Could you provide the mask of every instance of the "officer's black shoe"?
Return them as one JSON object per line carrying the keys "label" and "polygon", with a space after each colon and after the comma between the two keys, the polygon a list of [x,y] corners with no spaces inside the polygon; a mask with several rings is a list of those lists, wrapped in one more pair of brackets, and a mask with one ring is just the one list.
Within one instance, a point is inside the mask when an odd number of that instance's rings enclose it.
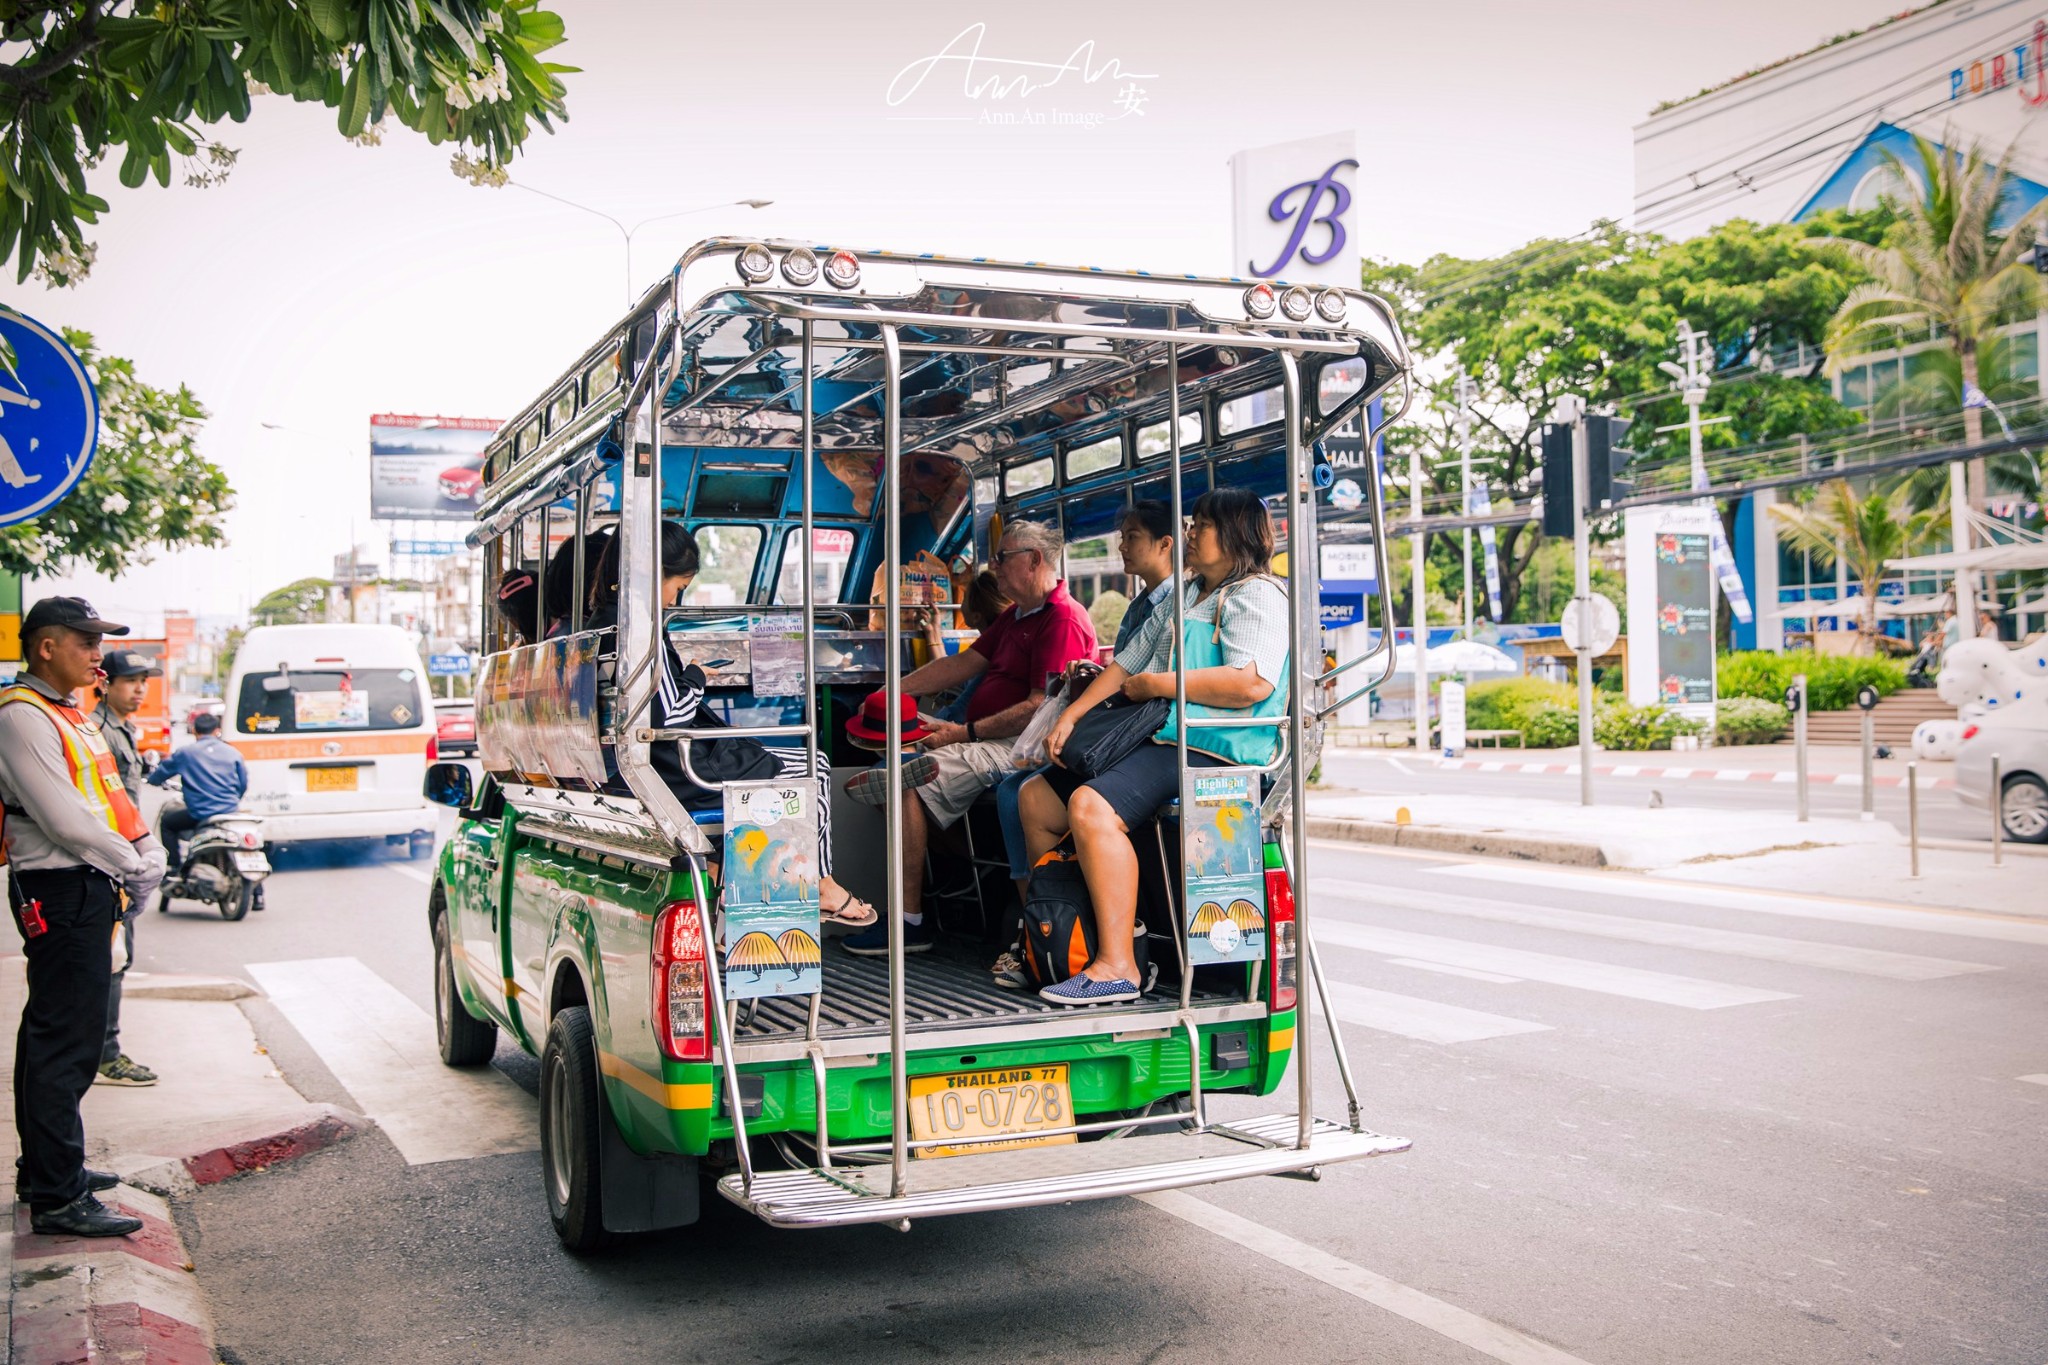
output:
{"label": "officer's black shoe", "polygon": [[31,1229],[38,1234],[89,1237],[110,1237],[131,1235],[144,1227],[141,1219],[107,1209],[90,1191],[69,1204],[53,1210],[31,1213]]}
{"label": "officer's black shoe", "polygon": [[[84,1168],[87,1192],[95,1193],[113,1189],[120,1184],[120,1177],[114,1173]],[[22,1162],[16,1160],[17,1198],[22,1202],[33,1202],[31,1193],[22,1181]]]}

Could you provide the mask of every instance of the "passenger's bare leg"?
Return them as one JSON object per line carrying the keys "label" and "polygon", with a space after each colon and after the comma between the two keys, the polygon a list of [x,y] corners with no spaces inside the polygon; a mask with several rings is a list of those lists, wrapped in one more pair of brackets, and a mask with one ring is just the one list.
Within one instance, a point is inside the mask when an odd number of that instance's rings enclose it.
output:
{"label": "passenger's bare leg", "polygon": [[1098,942],[1097,954],[1083,971],[1089,978],[1102,981],[1119,980],[1138,983],[1140,976],[1132,950],[1139,876],[1138,860],[1124,824],[1111,805],[1091,788],[1082,787],[1069,799],[1068,808],[1080,862],[1094,908]]}
{"label": "passenger's bare leg", "polygon": [[1021,786],[1018,794],[1020,822],[1023,830],[1029,863],[1034,867],[1043,856],[1057,846],[1069,831],[1069,815],[1066,807],[1042,776],[1035,776]]}

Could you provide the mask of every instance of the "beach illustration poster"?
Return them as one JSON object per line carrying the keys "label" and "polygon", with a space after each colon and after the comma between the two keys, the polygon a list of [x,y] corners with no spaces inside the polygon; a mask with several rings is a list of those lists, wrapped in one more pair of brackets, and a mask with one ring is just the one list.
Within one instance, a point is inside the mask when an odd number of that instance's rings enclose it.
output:
{"label": "beach illustration poster", "polygon": [[818,831],[814,808],[817,796],[814,783],[762,782],[726,785],[722,885],[724,987],[727,999],[814,994],[821,986]]}
{"label": "beach illustration poster", "polygon": [[1188,813],[1183,848],[1190,962],[1196,965],[1255,961],[1266,956],[1267,933],[1263,847],[1256,796],[1259,778],[1257,770],[1208,768],[1189,771],[1183,809]]}

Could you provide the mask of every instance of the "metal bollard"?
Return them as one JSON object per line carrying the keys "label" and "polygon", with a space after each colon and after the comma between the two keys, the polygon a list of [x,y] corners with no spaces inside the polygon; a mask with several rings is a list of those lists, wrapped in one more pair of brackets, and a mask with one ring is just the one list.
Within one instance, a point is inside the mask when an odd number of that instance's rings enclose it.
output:
{"label": "metal bollard", "polygon": [[1994,868],[2002,867],[2002,776],[2000,756],[1996,752],[1991,756],[1990,785],[1992,820],[1992,864]]}
{"label": "metal bollard", "polygon": [[1910,866],[1909,879],[1916,880],[1920,879],[1919,822],[1919,807],[1917,791],[1917,762],[1909,761],[1907,765],[1907,785],[1909,828]]}
{"label": "metal bollard", "polygon": [[1809,794],[1807,720],[1807,676],[1800,673],[1793,678],[1792,691],[1796,692],[1796,704],[1793,717],[1795,733],[1797,801],[1797,822],[1804,823],[1809,822]]}
{"label": "metal bollard", "polygon": [[1874,717],[1869,709],[1864,709],[1861,714],[1862,769],[1861,815],[1862,821],[1871,821],[1875,819],[1874,802]]}

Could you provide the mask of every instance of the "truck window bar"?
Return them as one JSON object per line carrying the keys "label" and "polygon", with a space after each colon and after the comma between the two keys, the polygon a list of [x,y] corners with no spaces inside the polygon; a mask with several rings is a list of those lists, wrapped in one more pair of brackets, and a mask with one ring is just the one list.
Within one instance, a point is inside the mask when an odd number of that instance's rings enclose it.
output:
{"label": "truck window bar", "polygon": [[1299,938],[1301,952],[1307,961],[1318,998],[1322,1005],[1338,1071],[1347,1096],[1349,1125],[1354,1132],[1363,1132],[1358,1089],[1332,1001],[1321,961],[1312,937],[1303,936]]}
{"label": "truck window bar", "polygon": [[[1033,320],[1010,329],[1040,335],[1170,343],[1215,344],[1273,350],[1285,353],[1309,352],[1339,355],[1356,355],[1362,335],[1347,333],[1347,339],[1326,339],[1221,329],[1213,331],[1180,328],[1118,327],[1110,325]],[[781,316],[799,319],[890,325],[946,331],[989,330],[987,318],[886,309],[860,309],[844,306],[783,301],[772,311]],[[1178,307],[1168,311],[1177,319]]]}
{"label": "truck window bar", "polygon": [[735,1031],[728,1017],[711,908],[710,888],[702,860],[692,855],[688,868],[707,959],[705,974],[708,1018],[718,1021],[714,1044],[724,1078],[725,1108],[733,1130],[735,1154],[740,1167],[743,1189],[750,1194],[754,1176],[743,1103],[732,1046]]}
{"label": "truck window bar", "polygon": [[891,1198],[902,1198],[907,1192],[908,1156],[905,1032],[905,983],[902,801],[901,634],[901,391],[902,361],[897,328],[885,322],[880,333],[884,341],[883,464],[885,599],[884,642],[886,804],[885,808],[890,1022]]}
{"label": "truck window bar", "polygon": [[[1316,711],[1319,717],[1335,714],[1351,703],[1382,686],[1393,674],[1397,657],[1396,623],[1391,604],[1391,593],[1383,590],[1379,595],[1382,621],[1380,647],[1331,670],[1317,681],[1326,683],[1356,664],[1370,660],[1380,662],[1376,676],[1339,698],[1322,702]],[[1388,547],[1390,540],[1383,483],[1380,478],[1368,478],[1371,522],[1378,580],[1383,586],[1392,582]],[[1383,432],[1404,416],[1414,397],[1414,384],[1402,373],[1403,397],[1400,408],[1378,428]],[[1376,433],[1368,428],[1364,433],[1366,451],[1372,451]]]}

